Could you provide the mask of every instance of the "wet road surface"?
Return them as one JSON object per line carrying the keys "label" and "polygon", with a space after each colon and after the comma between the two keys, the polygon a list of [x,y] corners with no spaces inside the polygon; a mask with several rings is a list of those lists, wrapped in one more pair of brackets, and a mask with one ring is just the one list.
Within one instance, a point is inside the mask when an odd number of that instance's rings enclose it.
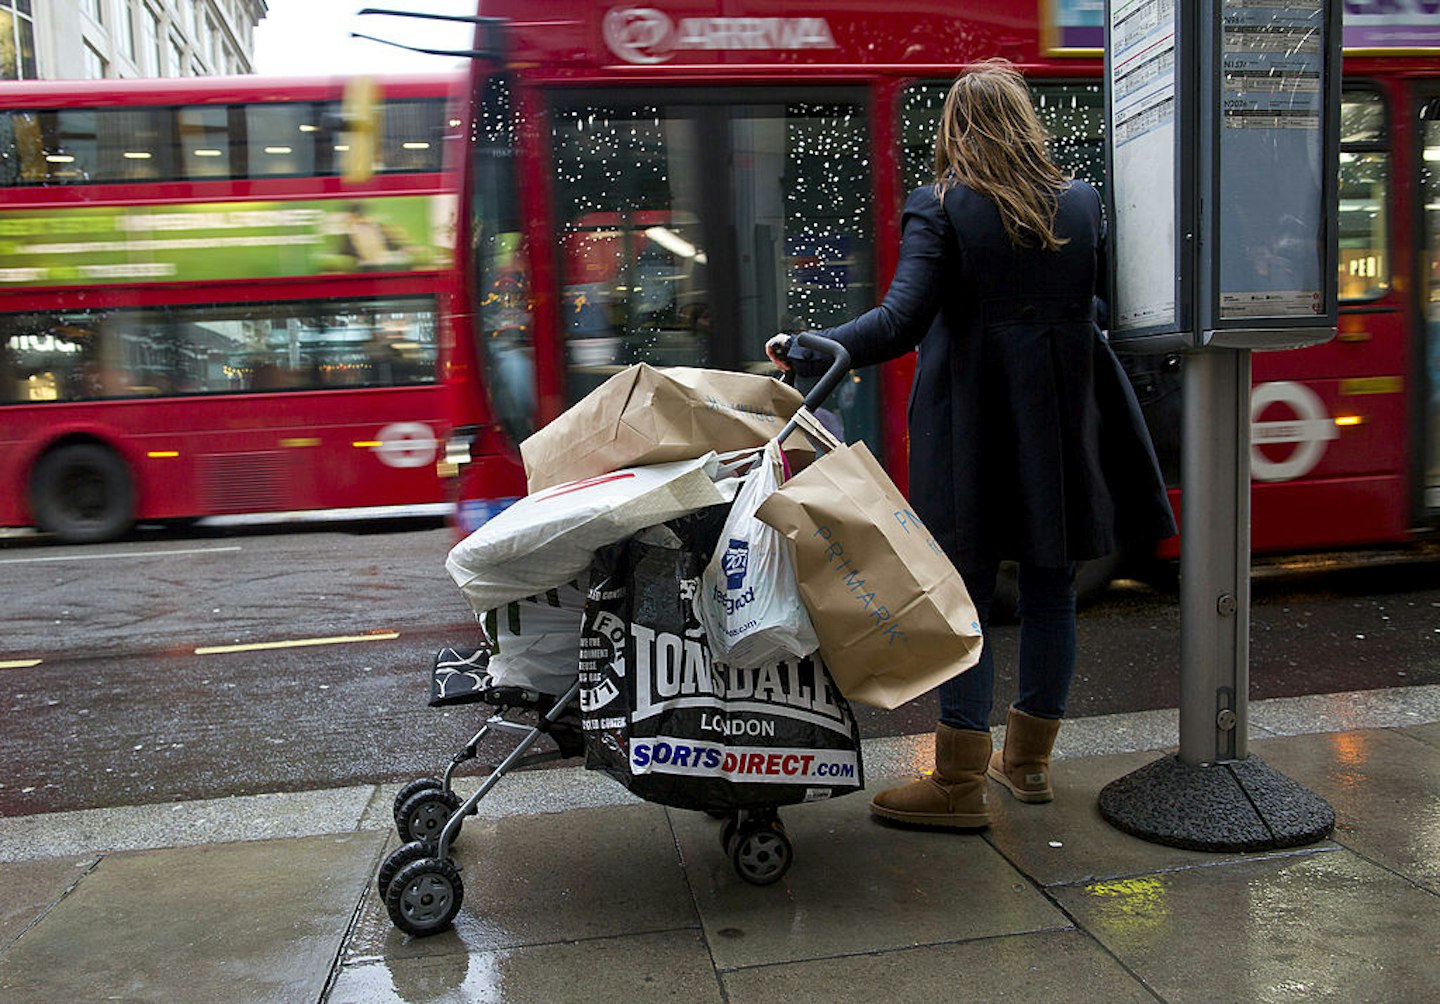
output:
{"label": "wet road surface", "polygon": [[[451,533],[431,526],[385,525],[304,531],[144,536],[103,547],[61,548],[26,539],[0,547],[0,608],[6,628],[0,656],[0,816],[393,781],[438,772],[479,726],[484,714],[477,706],[439,710],[426,707],[430,655],[441,645],[475,637],[470,611],[442,568]],[[1440,561],[1258,573],[1252,588],[1250,696],[1262,698],[1440,683]],[[1069,711],[1072,717],[1173,707],[1179,702],[1179,599],[1175,591],[1126,581],[1084,609],[1080,620],[1078,669]],[[934,728],[933,698],[890,712],[856,708],[866,737],[909,734]],[[997,722],[1013,689],[1018,628],[997,626]],[[286,647],[226,651],[225,647],[296,642]]]}

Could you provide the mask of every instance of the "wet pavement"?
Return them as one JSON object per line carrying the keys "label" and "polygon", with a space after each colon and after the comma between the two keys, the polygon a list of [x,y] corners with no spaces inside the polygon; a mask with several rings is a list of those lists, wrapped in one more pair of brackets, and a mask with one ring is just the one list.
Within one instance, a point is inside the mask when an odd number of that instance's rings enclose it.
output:
{"label": "wet pavement", "polygon": [[[1095,805],[1103,785],[1150,762],[1176,742],[1174,711],[1079,718],[1062,728],[1053,775],[1058,798],[1047,806],[1021,805],[992,785],[993,828],[981,835],[910,831],[873,822],[860,795],[783,810],[796,861],[777,885],[756,888],[738,878],[720,846],[716,820],[635,800],[611,780],[573,767],[511,775],[467,822],[455,846],[466,894],[454,930],[421,940],[394,930],[374,889],[375,870],[395,839],[389,816],[394,784],[0,818],[0,998],[8,1002],[118,999],[144,1001],[725,1001],[924,999],[1107,1001],[1423,1001],[1440,996],[1440,686],[1254,701],[1249,720],[1252,753],[1329,801],[1338,817],[1333,838],[1282,853],[1210,854],[1163,847],[1120,834],[1101,819]],[[872,790],[929,763],[926,735],[866,740],[865,760]]]}

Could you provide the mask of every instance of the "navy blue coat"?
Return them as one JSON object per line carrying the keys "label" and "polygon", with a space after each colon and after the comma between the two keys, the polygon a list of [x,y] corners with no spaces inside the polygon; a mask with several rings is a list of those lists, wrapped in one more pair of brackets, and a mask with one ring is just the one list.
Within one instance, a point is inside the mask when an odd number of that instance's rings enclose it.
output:
{"label": "navy blue coat", "polygon": [[[1099,196],[1090,184],[1073,180],[1060,195],[1055,230],[1067,242],[1056,252],[1011,244],[992,200],[958,184],[940,200],[929,185],[911,193],[904,208],[902,245],[895,277],[881,305],[846,323],[819,333],[845,344],[858,368],[898,357],[918,346],[919,354],[909,407],[911,502],[960,570],[998,559],[1020,560],[1047,567],[1101,557],[1124,541],[1155,541],[1177,532],[1156,457],[1132,388],[1097,322],[1096,308],[1105,266],[1105,224]],[[791,359],[803,374],[823,369],[823,361],[792,344]]]}

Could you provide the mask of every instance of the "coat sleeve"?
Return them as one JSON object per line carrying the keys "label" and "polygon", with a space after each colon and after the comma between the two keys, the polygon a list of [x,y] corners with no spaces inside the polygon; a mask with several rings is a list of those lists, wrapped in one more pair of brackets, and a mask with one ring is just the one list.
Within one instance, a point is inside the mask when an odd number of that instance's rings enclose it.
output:
{"label": "coat sleeve", "polygon": [[[949,224],[941,202],[930,187],[914,190],[907,199],[902,220],[902,241],[897,269],[882,303],[849,322],[816,333],[842,343],[850,353],[854,369],[900,357],[915,348],[927,332],[937,312],[942,289],[952,262]],[[829,362],[826,358],[792,343],[788,358],[802,375],[822,374]]]}

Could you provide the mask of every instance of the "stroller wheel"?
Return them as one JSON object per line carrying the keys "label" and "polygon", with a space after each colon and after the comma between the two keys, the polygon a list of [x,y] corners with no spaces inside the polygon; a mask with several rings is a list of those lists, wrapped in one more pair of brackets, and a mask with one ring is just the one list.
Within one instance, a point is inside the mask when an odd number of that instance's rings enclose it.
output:
{"label": "stroller wheel", "polygon": [[380,896],[383,901],[388,891],[389,885],[397,873],[406,865],[414,861],[430,856],[433,849],[422,841],[416,840],[403,844],[388,855],[381,865],[378,873],[377,882]]}
{"label": "stroller wheel", "polygon": [[404,802],[397,813],[397,829],[402,841],[421,841],[432,847],[438,843],[441,832],[461,803],[457,795],[431,788],[418,791]]}
{"label": "stroller wheel", "polygon": [[744,880],[755,885],[767,885],[778,881],[788,870],[793,860],[793,847],[779,820],[741,824],[730,842],[729,853],[736,872]]}
{"label": "stroller wheel", "polygon": [[393,804],[393,812],[397,827],[400,827],[401,809],[405,802],[414,795],[423,791],[432,790],[443,791],[445,787],[444,782],[438,778],[428,777],[423,777],[411,781],[406,784],[397,792]]}
{"label": "stroller wheel", "polygon": [[406,933],[418,937],[424,937],[448,929],[459,910],[463,899],[463,886],[458,870],[450,860],[427,857],[411,862],[400,869],[390,884],[385,897],[387,911],[395,926]]}

